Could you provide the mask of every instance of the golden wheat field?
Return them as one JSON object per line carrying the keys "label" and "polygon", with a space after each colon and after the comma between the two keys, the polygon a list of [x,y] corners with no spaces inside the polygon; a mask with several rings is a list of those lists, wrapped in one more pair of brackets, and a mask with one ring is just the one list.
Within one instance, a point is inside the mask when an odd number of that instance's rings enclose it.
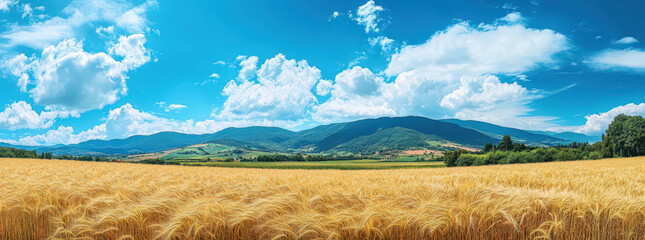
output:
{"label": "golden wheat field", "polygon": [[460,168],[341,171],[337,170],[276,170],[144,165],[138,164],[19,159],[0,159],[0,239],[321,239],[641,239],[645,238],[645,158],[621,159]]}

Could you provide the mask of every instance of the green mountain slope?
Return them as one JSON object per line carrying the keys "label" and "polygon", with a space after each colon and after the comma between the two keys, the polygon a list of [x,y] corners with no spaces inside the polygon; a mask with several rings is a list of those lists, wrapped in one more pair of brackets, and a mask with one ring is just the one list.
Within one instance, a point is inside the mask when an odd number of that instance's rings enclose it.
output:
{"label": "green mountain slope", "polygon": [[413,148],[424,148],[429,147],[428,140],[437,140],[437,137],[429,136],[414,130],[400,127],[387,128],[389,129],[380,130],[373,134],[359,137],[332,148],[334,150],[358,153],[370,154],[381,151],[396,150],[403,150]]}
{"label": "green mountain slope", "polygon": [[591,136],[579,133],[569,132],[564,132],[560,133],[548,131],[532,131],[530,132],[547,135],[567,140],[567,143],[572,142],[587,142],[592,143],[596,142],[601,141],[601,137],[599,136]]}
{"label": "green mountain slope", "polygon": [[498,141],[477,131],[459,126],[455,124],[421,117],[411,117],[386,117],[374,119],[368,119],[345,123],[340,126],[335,128],[336,132],[326,132],[327,136],[318,141],[316,145],[319,149],[325,151],[349,141],[355,138],[373,134],[380,130],[396,127],[400,127],[414,130],[424,134],[433,135],[445,140],[461,144],[473,146],[482,146],[489,142],[494,143]]}
{"label": "green mountain slope", "polygon": [[213,142],[219,140],[221,144],[239,147],[246,146],[267,151],[293,152],[312,151],[316,152],[329,150],[343,145],[341,149],[351,149],[356,152],[361,152],[357,146],[369,147],[369,142],[374,142],[375,147],[369,149],[394,148],[400,148],[404,146],[421,146],[423,137],[433,136],[440,139],[467,146],[482,146],[487,142],[496,143],[500,141],[478,131],[460,126],[453,123],[420,117],[384,117],[373,119],[367,119],[349,122],[324,125],[296,132],[276,127],[260,127],[228,128],[215,133],[197,135],[172,132],[163,132],[146,136],[140,135],[123,139],[103,140],[94,140],[72,145],[61,145],[46,147],[25,147],[25,149],[36,150],[40,152],[53,152],[57,154],[73,154],[77,155],[92,154],[136,154],[158,152],[208,142]]}
{"label": "green mountain slope", "polygon": [[504,127],[484,122],[471,120],[447,119],[442,119],[441,121],[453,123],[466,128],[474,129],[491,137],[501,140],[504,135],[509,135],[515,141],[536,145],[542,144],[547,145],[555,145],[565,143],[567,140],[553,136],[532,132],[508,127]]}

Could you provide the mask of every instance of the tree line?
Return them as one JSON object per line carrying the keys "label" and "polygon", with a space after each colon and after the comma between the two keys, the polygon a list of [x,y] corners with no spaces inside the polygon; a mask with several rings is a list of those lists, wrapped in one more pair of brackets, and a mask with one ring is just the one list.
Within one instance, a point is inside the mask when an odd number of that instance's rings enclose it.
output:
{"label": "tree line", "polygon": [[590,160],[615,157],[626,157],[641,156],[645,155],[645,119],[641,116],[629,116],[621,114],[616,116],[606,131],[602,134],[601,141],[592,144],[575,142],[565,145],[559,145],[551,147],[540,147],[528,146],[524,144],[514,143],[510,136],[506,135],[499,144],[495,145],[491,143],[486,144],[481,152],[471,152],[461,149],[445,152],[444,159],[446,166],[467,166],[501,164],[526,163],[559,161],[582,160]]}
{"label": "tree line", "polygon": [[64,154],[65,155],[54,156],[52,152],[42,152],[39,154],[34,150],[29,151],[29,150],[13,148],[9,147],[0,147],[0,158],[22,158],[45,159],[61,159],[68,160],[91,161],[112,161],[108,158],[99,156],[76,156]]}
{"label": "tree line", "polygon": [[52,159],[54,155],[50,152],[38,154],[35,150],[31,151],[30,151],[23,149],[19,149],[8,147],[0,147],[0,158],[33,158],[48,159]]}
{"label": "tree line", "polygon": [[366,159],[366,157],[351,155],[331,155],[333,156],[325,155],[310,155],[304,156],[298,152],[297,154],[293,154],[289,155],[285,154],[277,154],[261,155],[257,156],[254,160],[258,162],[282,162],[293,161],[297,162],[308,161],[326,161],[345,160],[349,160]]}

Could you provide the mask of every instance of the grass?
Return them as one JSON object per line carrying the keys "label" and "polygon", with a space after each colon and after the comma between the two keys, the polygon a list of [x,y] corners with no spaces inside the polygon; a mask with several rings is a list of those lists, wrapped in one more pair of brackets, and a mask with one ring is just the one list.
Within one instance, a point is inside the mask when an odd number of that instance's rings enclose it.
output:
{"label": "grass", "polygon": [[645,239],[645,157],[604,160],[448,168],[345,171],[335,170],[303,170],[216,168],[148,165],[143,164],[24,159],[0,159],[0,239],[292,239],[639,239]]}
{"label": "grass", "polygon": [[341,161],[326,161],[304,162],[182,162],[182,165],[193,166],[206,166],[217,167],[240,168],[253,168],[276,169],[329,169],[352,170],[385,169],[419,168],[427,168],[442,167],[444,166],[442,162],[385,162],[377,160],[343,160]]}
{"label": "grass", "polygon": [[264,154],[271,154],[271,153],[259,151],[253,151],[245,150],[241,153],[237,153],[233,152],[238,148],[234,147],[220,144],[207,143],[209,144],[201,144],[195,147],[193,146],[180,149],[162,157],[162,159],[167,160],[197,160],[218,159],[222,160],[230,157],[234,158],[239,157],[249,158]]}

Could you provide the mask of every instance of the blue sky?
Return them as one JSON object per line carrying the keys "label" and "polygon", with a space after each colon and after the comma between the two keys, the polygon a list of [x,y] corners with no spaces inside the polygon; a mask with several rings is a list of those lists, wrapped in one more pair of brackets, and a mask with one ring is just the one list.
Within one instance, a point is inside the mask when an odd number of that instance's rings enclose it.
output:
{"label": "blue sky", "polygon": [[93,139],[111,139],[165,131],[196,133],[214,132],[227,127],[256,125],[277,126],[297,130],[327,123],[382,116],[420,115],[432,118],[455,118],[481,120],[506,126],[537,130],[572,131],[598,136],[617,114],[645,115],[645,42],[643,2],[635,1],[464,1],[203,1],[190,4],[179,1],[123,1],[117,0],[51,1],[0,0],[0,141],[13,144],[32,145],[71,144]]}

